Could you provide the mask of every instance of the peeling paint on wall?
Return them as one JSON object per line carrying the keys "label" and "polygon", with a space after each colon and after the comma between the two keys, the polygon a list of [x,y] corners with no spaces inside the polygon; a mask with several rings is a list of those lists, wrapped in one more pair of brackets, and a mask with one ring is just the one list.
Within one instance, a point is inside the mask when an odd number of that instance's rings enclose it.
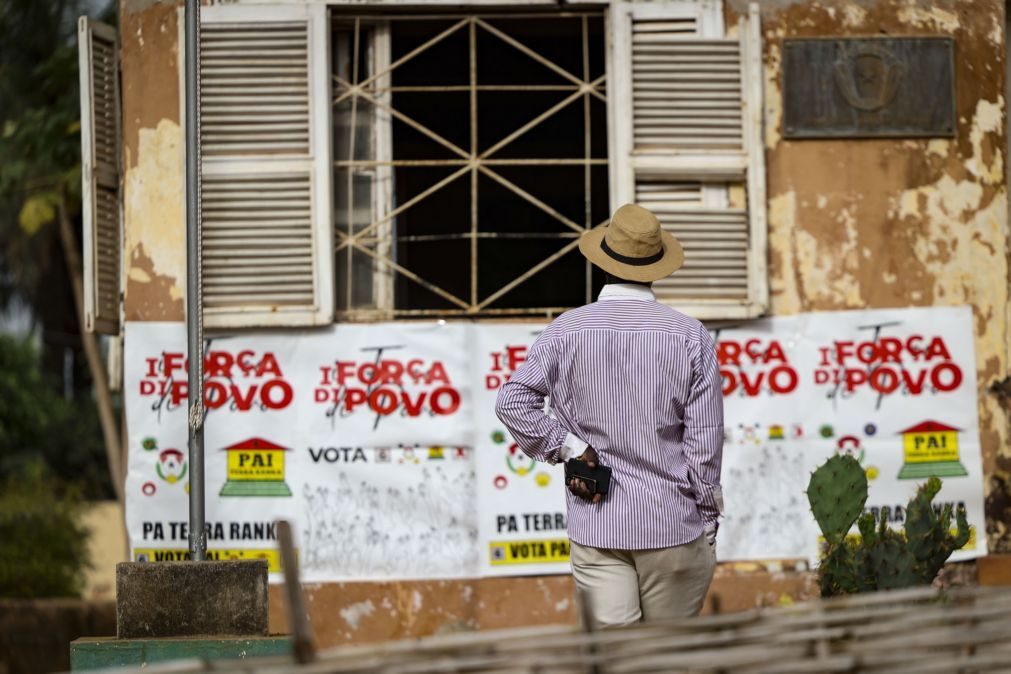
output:
{"label": "peeling paint on wall", "polygon": [[[1009,414],[985,388],[1008,373],[1011,304],[1008,291],[1009,272],[1004,79],[1004,3],[996,0],[967,3],[900,0],[813,2],[766,0],[761,3],[765,44],[766,145],[768,170],[770,290],[773,313],[865,307],[970,304],[974,308],[982,443],[986,473],[1011,469]],[[782,138],[781,43],[785,37],[809,37],[930,34],[955,37],[958,132],[955,139],[834,140],[788,141]],[[1003,515],[998,505],[1011,499],[994,495],[987,512],[991,522]],[[745,11],[745,0],[729,0],[734,12]]]}
{"label": "peeling paint on wall", "polygon": [[911,3],[898,7],[897,16],[899,21],[910,26],[920,28],[928,31],[950,33],[958,29],[960,24],[958,15],[953,11],[946,10],[940,7],[924,6]]}
{"label": "peeling paint on wall", "polygon": [[126,225],[126,246],[129,256],[127,297],[127,320],[183,320],[183,293],[186,279],[183,161],[183,134],[178,124],[163,118],[154,129],[140,129],[138,137],[137,160],[129,163],[124,182],[124,212]]}
{"label": "peeling paint on wall", "polygon": [[122,0],[120,11],[120,40],[121,44],[124,160],[124,221],[127,267],[127,282],[124,301],[126,320],[184,320],[183,296],[185,285],[185,245],[183,173],[183,137],[179,121],[178,2],[157,2]]}
{"label": "peeling paint on wall", "polygon": [[362,618],[370,615],[374,612],[375,608],[370,598],[364,601],[355,603],[341,609],[339,613],[352,630],[357,630]]}

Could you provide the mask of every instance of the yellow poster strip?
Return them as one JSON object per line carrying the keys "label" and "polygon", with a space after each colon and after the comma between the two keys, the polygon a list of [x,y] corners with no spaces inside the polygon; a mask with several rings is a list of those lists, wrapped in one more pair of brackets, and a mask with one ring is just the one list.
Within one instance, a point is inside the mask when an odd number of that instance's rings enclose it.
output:
{"label": "yellow poster strip", "polygon": [[[219,561],[224,560],[247,560],[264,559],[268,561],[268,573],[281,573],[281,566],[279,550],[272,548],[264,549],[208,549],[206,553],[207,559]],[[188,559],[188,549],[180,548],[170,548],[166,549],[154,548],[134,548],[133,553],[134,561],[152,562],[165,561],[184,561]]]}
{"label": "yellow poster strip", "polygon": [[549,563],[563,563],[569,561],[569,542],[567,538],[560,539],[549,539],[518,541],[493,541],[489,543],[489,558],[491,566],[534,564]]}

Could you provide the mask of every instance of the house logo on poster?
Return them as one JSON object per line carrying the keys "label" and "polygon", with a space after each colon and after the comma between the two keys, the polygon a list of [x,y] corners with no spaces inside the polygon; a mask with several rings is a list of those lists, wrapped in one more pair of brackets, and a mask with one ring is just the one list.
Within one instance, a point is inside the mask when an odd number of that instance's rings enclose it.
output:
{"label": "house logo on poster", "polygon": [[220,492],[221,497],[287,497],[293,495],[285,481],[285,453],[289,450],[268,440],[260,438],[251,438],[223,449],[227,454],[227,480]]}
{"label": "house logo on poster", "polygon": [[926,421],[899,432],[903,436],[904,464],[897,479],[923,479],[934,476],[939,477],[959,477],[968,475],[967,471],[960,461],[958,438],[959,429],[936,421]]}

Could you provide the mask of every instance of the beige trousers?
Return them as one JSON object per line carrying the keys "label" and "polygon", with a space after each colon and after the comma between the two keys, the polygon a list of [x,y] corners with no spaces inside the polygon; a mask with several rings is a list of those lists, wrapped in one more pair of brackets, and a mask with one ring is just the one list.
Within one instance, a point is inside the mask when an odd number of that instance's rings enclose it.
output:
{"label": "beige trousers", "polygon": [[716,563],[715,547],[710,545],[704,535],[693,542],[676,547],[646,550],[621,550],[586,547],[572,541],[570,546],[573,575],[578,588],[589,601],[591,614],[599,627],[612,627],[660,619],[697,616],[700,611],[713,576]]}

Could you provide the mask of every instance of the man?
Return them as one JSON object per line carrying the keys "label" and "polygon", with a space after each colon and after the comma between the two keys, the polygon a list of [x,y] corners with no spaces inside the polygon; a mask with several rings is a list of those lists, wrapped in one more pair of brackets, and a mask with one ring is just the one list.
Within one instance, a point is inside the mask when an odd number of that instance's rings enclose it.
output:
{"label": "man", "polygon": [[[723,432],[721,380],[711,337],[699,322],[656,302],[650,283],[669,276],[683,264],[683,247],[648,210],[631,204],[619,208],[609,223],[585,233],[580,240],[580,252],[609,276],[597,302],[562,314],[535,341],[524,364],[500,390],[495,411],[527,456],[550,463],[578,458],[594,467],[599,463],[612,469],[610,490],[604,499],[577,480],[570,485],[567,503],[572,569],[577,586],[588,596],[595,621],[605,628],[647,620],[698,615],[715,568],[715,538],[722,507],[720,484]],[[545,397],[550,398],[551,416],[544,413]]]}

